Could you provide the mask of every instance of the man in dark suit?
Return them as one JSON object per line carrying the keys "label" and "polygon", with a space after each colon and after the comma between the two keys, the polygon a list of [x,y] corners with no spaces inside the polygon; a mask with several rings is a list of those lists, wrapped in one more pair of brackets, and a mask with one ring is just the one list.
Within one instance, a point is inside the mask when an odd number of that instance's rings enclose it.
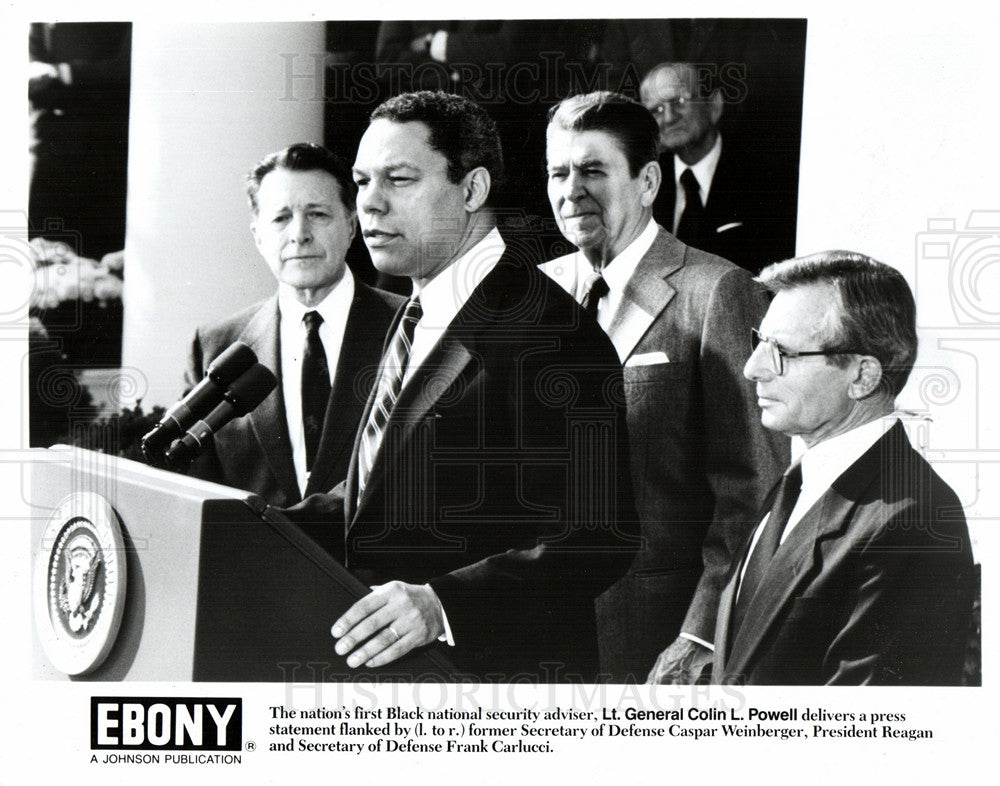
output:
{"label": "man in dark suit", "polygon": [[970,581],[973,564],[969,535],[960,503],[952,490],[913,448],[893,411],[895,398],[905,383],[916,357],[915,300],[900,272],[858,254],[837,251],[791,260],[766,268],[760,279],[776,295],[761,325],[744,374],[755,383],[764,426],[802,440],[806,450],[785,474],[763,521],[739,555],[721,599],[717,625],[713,680],[721,683],[960,685],[971,608]]}
{"label": "man in dark suit", "polygon": [[734,134],[727,134],[724,141],[719,129],[725,106],[724,88],[729,90],[735,100],[746,95],[744,85],[719,85],[720,73],[688,63],[663,63],[653,68],[644,78],[640,88],[641,102],[654,114],[660,129],[661,164],[664,182],[654,207],[654,218],[684,243],[720,255],[756,274],[765,265],[794,255],[797,199],[797,160],[785,161],[780,150],[769,150],[766,139],[752,138],[752,145],[740,144]]}
{"label": "man in dark suit", "polygon": [[701,666],[710,662],[718,599],[731,559],[751,528],[757,507],[787,461],[787,440],[769,434],[760,426],[754,401],[740,374],[749,352],[745,337],[767,309],[767,294],[746,272],[727,261],[684,245],[652,220],[652,208],[661,180],[656,155],[657,125],[647,109],[620,94],[600,92],[567,99],[552,110],[547,135],[548,195],[560,230],[580,251],[544,264],[541,268],[594,313],[614,344],[624,369],[633,484],[642,527],[643,546],[626,576],[600,598],[597,609],[603,670],[619,681],[644,679],[664,647],[675,642],[657,665],[661,678],[684,683],[698,678]]}
{"label": "man in dark suit", "polygon": [[[199,329],[194,337],[187,375],[189,387],[201,380],[210,362],[235,341],[245,342],[280,380],[279,386],[250,414],[235,420],[215,435],[212,446],[194,464],[190,474],[258,493],[273,505],[292,505],[309,493],[327,490],[346,477],[350,451],[390,322],[403,299],[371,288],[353,277],[345,262],[345,254],[355,233],[354,186],[348,165],[326,149],[314,144],[297,144],[264,158],[248,175],[248,193],[253,214],[252,230],[258,249],[279,282],[276,295],[227,318]],[[321,316],[316,332],[321,348],[310,352],[310,312]],[[314,532],[330,548],[328,527]]]}
{"label": "man in dark suit", "polygon": [[598,664],[593,599],[625,571],[637,545],[629,488],[621,371],[609,340],[572,300],[500,236],[490,204],[491,188],[502,173],[502,155],[495,125],[480,107],[466,99],[443,93],[419,92],[394,97],[375,110],[353,167],[362,232],[377,270],[413,280],[413,295],[394,327],[356,442],[347,482],[334,493],[312,497],[287,513],[298,521],[327,521],[331,527],[346,525],[346,566],[375,589],[332,624],[337,652],[352,666],[381,667],[413,649],[443,638],[458,669],[488,679],[529,676],[546,681],[595,678]]}

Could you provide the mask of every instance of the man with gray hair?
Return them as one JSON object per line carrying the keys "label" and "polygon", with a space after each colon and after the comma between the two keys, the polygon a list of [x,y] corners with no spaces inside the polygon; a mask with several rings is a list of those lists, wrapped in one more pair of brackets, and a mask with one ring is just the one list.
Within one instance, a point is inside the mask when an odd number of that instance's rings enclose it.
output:
{"label": "man with gray hair", "polygon": [[654,672],[658,679],[681,683],[696,681],[710,659],[718,599],[731,560],[755,522],[756,509],[787,462],[788,441],[761,428],[753,396],[740,374],[749,352],[745,337],[767,309],[767,294],[746,272],[726,260],[684,245],[652,219],[652,208],[662,177],[656,158],[658,128],[649,111],[619,93],[598,92],[566,99],[552,110],[547,131],[548,195],[559,229],[580,251],[545,263],[541,268],[581,302],[610,337],[623,366],[633,485],[644,544],[627,574],[597,600],[602,670],[616,681],[643,680],[666,645]]}
{"label": "man with gray hair", "polygon": [[660,163],[665,178],[654,206],[654,218],[684,243],[723,257],[756,274],[765,264],[792,256],[795,251],[797,160],[789,161],[770,139],[755,138],[741,144],[739,135],[721,131],[727,100],[745,99],[748,86],[713,63],[678,63],[659,63],[646,74],[640,86],[641,103],[654,114],[659,128]]}
{"label": "man with gray hair", "polygon": [[916,354],[915,302],[904,277],[895,269],[854,252],[832,251],[770,265],[759,278],[775,295],[759,329],[752,332],[753,352],[743,372],[754,384],[765,427],[802,440],[806,450],[785,473],[759,526],[736,560],[721,599],[716,630],[713,681],[722,683],[960,685],[969,617],[972,558],[969,534],[958,497],[909,443],[904,427],[893,414],[895,399],[909,376]]}

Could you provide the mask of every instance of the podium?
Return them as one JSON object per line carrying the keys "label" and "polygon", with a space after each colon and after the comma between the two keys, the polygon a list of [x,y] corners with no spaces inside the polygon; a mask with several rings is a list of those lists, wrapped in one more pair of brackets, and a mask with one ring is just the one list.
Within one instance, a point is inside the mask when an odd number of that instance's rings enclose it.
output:
{"label": "podium", "polygon": [[34,609],[33,674],[38,679],[193,681],[450,681],[453,668],[437,643],[379,669],[349,669],[335,650],[330,628],[334,620],[369,590],[295,525],[266,510],[263,500],[252,494],[83,449],[58,447],[39,452],[31,467],[33,605]]}

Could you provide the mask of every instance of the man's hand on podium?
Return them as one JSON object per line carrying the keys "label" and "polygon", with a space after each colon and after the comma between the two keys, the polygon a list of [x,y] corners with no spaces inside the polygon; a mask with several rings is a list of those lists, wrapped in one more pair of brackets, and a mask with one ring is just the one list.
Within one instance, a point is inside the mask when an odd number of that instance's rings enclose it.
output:
{"label": "man's hand on podium", "polygon": [[373,592],[357,602],[333,624],[331,632],[336,641],[335,650],[338,655],[347,656],[347,665],[352,668],[382,666],[392,662],[414,649],[437,640],[444,632],[442,608],[439,600],[431,587],[395,581],[373,587]]}

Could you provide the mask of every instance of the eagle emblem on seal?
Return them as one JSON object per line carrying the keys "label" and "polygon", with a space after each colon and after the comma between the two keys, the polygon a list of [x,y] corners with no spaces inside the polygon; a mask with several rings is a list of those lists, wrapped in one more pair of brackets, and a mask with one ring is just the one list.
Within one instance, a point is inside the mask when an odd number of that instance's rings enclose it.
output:
{"label": "eagle emblem on seal", "polygon": [[79,537],[64,551],[64,570],[58,593],[59,607],[66,616],[68,626],[72,632],[77,633],[87,630],[101,603],[101,592],[96,589],[98,571],[102,561],[99,551],[88,538]]}

